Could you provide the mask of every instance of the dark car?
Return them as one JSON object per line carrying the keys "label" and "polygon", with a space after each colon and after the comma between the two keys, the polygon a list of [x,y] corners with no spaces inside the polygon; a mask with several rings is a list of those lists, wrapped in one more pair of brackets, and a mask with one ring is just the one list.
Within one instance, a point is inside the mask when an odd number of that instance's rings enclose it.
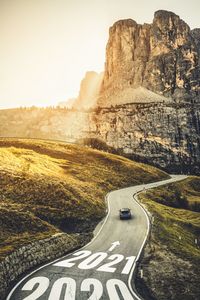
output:
{"label": "dark car", "polygon": [[120,219],[122,220],[123,219],[131,219],[132,215],[131,214],[131,210],[128,208],[123,208],[119,210]]}

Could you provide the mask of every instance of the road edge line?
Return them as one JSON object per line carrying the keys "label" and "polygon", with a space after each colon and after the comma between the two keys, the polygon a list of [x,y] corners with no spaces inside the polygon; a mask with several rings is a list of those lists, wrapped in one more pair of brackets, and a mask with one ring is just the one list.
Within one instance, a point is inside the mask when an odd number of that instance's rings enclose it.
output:
{"label": "road edge line", "polygon": [[142,300],[141,296],[136,292],[138,291],[134,291],[131,284],[131,281],[133,277],[133,274],[135,270],[137,261],[138,261],[140,257],[148,238],[150,230],[150,222],[149,217],[147,212],[144,208],[139,202],[136,197],[141,193],[144,191],[142,190],[138,192],[137,191],[134,195],[133,193],[133,199],[137,204],[143,211],[146,217],[147,221],[147,231],[145,237],[138,254],[136,258],[133,266],[129,275],[128,282],[129,289],[130,289],[132,293],[138,300]]}
{"label": "road edge line", "polygon": [[[10,300],[11,297],[13,293],[20,284],[29,277],[38,271],[62,259],[67,257],[73,253],[75,253],[88,246],[98,237],[103,228],[106,223],[110,213],[110,206],[108,196],[109,198],[109,194],[114,192],[117,190],[114,190],[109,192],[105,195],[105,199],[107,203],[107,213],[106,215],[103,223],[99,229],[97,233],[91,240],[91,241],[82,247],[74,251],[71,251],[67,254],[57,259],[39,267],[28,274],[19,281],[11,290],[5,300]],[[140,256],[146,242],[147,238],[149,234],[150,224],[149,218],[147,212],[144,208],[135,197],[139,194],[143,192],[143,190],[141,190],[131,195],[133,196],[133,200],[141,207],[144,212],[148,222],[148,230],[146,234],[145,238],[139,252],[137,256],[134,264],[130,272],[130,274],[128,280],[128,285],[131,292],[137,299],[138,300],[142,300],[144,299],[140,298],[132,288],[131,284],[131,280],[136,266],[136,262],[137,262]],[[150,189],[155,187],[148,187],[150,188],[145,188],[145,190]],[[180,181],[185,179],[184,177],[183,179],[177,180],[175,181]],[[164,180],[160,180],[162,181],[157,181],[159,182],[166,181]],[[174,177],[170,176],[170,180]],[[165,184],[168,184],[164,182],[161,186]]]}
{"label": "road edge line", "polygon": [[75,253],[88,246],[98,237],[103,228],[106,223],[110,213],[110,206],[108,198],[110,193],[107,193],[105,197],[107,206],[107,213],[103,222],[97,233],[91,240],[91,241],[82,247],[77,249],[78,250],[73,251],[73,250],[69,253],[44,265],[43,265],[38,268],[34,270],[30,273],[28,274],[19,281],[11,290],[8,295],[5,299],[7,300],[11,300],[10,299],[13,293],[21,283],[29,277],[31,276],[38,271],[62,259],[67,257],[73,253]]}
{"label": "road edge line", "polygon": [[[137,198],[140,193],[144,192],[144,190],[140,190],[132,195],[133,198],[132,198],[143,211],[146,217],[147,221],[147,232],[144,240],[137,256],[135,260],[135,262],[130,272],[128,280],[128,284],[129,288],[134,296],[138,299],[136,300],[143,300],[135,288],[135,291],[134,291],[131,284],[131,279],[132,281],[134,270],[135,272],[136,264],[140,257],[146,243],[150,232],[150,226],[151,224],[148,213],[148,210],[144,208],[144,206],[139,202],[138,198]],[[168,184],[175,182],[184,180],[188,177],[186,175],[185,178],[181,178],[179,179],[173,180],[173,175],[170,175],[171,178],[168,180],[172,181]],[[165,180],[157,181],[164,184],[160,184],[157,186],[153,187],[145,188],[145,190],[152,189],[169,183],[165,183]],[[134,283],[135,285],[135,281],[134,279]]]}

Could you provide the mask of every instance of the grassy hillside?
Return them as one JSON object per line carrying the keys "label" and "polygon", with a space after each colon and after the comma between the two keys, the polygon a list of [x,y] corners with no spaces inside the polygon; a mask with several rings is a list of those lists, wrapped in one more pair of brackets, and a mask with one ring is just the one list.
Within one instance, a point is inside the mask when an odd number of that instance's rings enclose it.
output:
{"label": "grassy hillside", "polygon": [[[200,266],[200,212],[191,210],[198,207],[194,203],[199,203],[200,189],[200,177],[189,177],[186,179],[176,183],[170,184],[151,190],[145,192],[140,195],[140,199],[147,207],[149,211],[153,214],[154,218],[150,242],[146,249],[143,261],[144,272],[145,276],[142,285],[148,287],[146,291],[148,299],[156,299],[197,300],[200,293],[199,281],[200,275],[199,264]],[[198,245],[194,242],[198,239]],[[142,284],[139,279],[138,285]],[[145,290],[143,287],[141,292]]]}
{"label": "grassy hillside", "polygon": [[147,194],[150,198],[159,203],[169,206],[177,208],[189,209],[190,210],[200,212],[200,177],[191,176],[186,179],[186,180],[175,183],[169,184],[158,188],[154,191],[148,191]]}
{"label": "grassy hillside", "polygon": [[0,139],[0,255],[0,259],[5,256],[16,248],[31,240],[38,239],[52,235],[63,230],[69,233],[73,233],[77,232],[82,233],[91,232],[95,225],[105,214],[105,206],[104,197],[108,191],[118,188],[167,178],[167,174],[150,166],[134,162],[122,157],[75,145],[69,145],[62,143],[49,142],[33,140]]}

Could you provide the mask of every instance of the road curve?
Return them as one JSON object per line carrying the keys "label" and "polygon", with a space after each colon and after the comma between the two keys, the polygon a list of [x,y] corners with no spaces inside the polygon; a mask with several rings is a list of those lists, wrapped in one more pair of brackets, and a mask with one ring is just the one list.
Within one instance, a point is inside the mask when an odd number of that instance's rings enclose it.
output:
{"label": "road curve", "polygon": [[[108,213],[105,219],[96,227],[94,239],[84,247],[62,258],[41,267],[28,275],[18,282],[6,298],[6,300],[85,300],[110,300],[139,300],[140,298],[133,289],[131,285],[131,280],[135,267],[137,261],[143,248],[148,235],[150,225],[148,217],[145,211],[135,199],[135,195],[144,190],[177,181],[185,179],[185,175],[173,175],[170,179],[163,181],[142,185],[122,189],[111,192],[107,195],[108,209]],[[123,207],[127,207],[131,208],[133,216],[132,220],[119,220],[119,209]]]}

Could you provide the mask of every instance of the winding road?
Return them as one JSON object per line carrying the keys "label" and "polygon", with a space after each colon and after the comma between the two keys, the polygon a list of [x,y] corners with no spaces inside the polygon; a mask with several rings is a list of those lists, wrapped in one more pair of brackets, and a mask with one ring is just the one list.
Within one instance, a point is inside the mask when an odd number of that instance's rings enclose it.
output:
{"label": "winding road", "polygon": [[[146,241],[149,231],[150,224],[147,214],[137,201],[137,193],[150,188],[154,188],[168,183],[182,180],[187,177],[183,175],[174,175],[168,180],[137,186],[122,189],[111,192],[107,195],[108,209],[108,213],[105,219],[96,227],[94,239],[84,247],[58,260],[41,267],[25,277],[15,286],[7,297],[7,300],[99,300],[97,299],[106,300],[137,300],[141,299],[136,293],[132,286],[131,281],[136,264]],[[123,207],[130,207],[133,217],[129,220],[119,220],[119,209]]]}

